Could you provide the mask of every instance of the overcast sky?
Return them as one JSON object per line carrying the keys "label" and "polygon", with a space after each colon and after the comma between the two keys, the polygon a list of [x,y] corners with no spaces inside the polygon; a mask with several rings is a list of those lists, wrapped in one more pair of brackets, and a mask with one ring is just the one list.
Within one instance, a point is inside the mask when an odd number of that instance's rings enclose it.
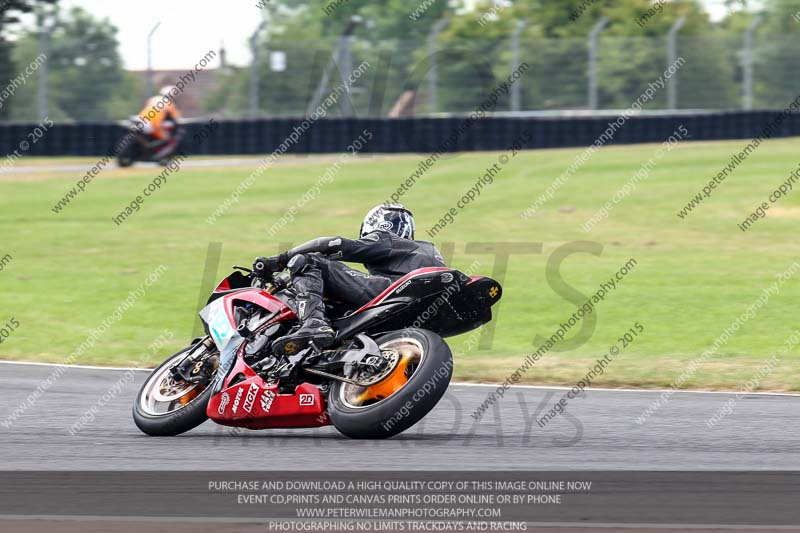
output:
{"label": "overcast sky", "polygon": [[[156,23],[162,23],[153,38],[153,64],[155,69],[180,69],[192,66],[211,49],[217,50],[224,41],[229,64],[244,65],[249,63],[250,54],[247,44],[247,39],[261,22],[261,12],[256,6],[257,0],[139,0],[130,1],[110,0],[62,0],[63,7],[80,6],[97,16],[109,18],[119,29],[120,49],[127,69],[145,69],[147,62],[146,46],[147,34]],[[715,19],[724,14],[723,0],[704,0]],[[415,0],[409,0],[409,5],[414,4]]]}
{"label": "overcast sky", "polygon": [[247,39],[260,23],[262,14],[256,6],[258,0],[137,0],[131,1],[109,0],[61,0],[63,8],[79,6],[99,17],[107,17],[119,28],[120,49],[127,69],[144,69],[147,64],[146,42],[148,34],[155,24],[161,23],[153,38],[153,66],[157,69],[177,69],[192,66],[211,49],[218,50],[224,41],[229,64],[248,64],[250,55],[247,44]]}

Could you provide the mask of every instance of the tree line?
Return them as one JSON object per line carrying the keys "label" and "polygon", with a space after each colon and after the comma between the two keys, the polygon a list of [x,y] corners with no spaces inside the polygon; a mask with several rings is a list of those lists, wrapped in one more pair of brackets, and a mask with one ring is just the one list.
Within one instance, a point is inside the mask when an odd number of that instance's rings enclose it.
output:
{"label": "tree line", "polygon": [[[713,17],[701,0],[434,0],[272,0],[251,8],[267,22],[255,41],[259,116],[295,115],[304,113],[327,70],[330,79],[322,92],[340,82],[345,65],[369,62],[372,70],[354,85],[351,95],[357,114],[385,115],[409,94],[416,113],[436,111],[466,112],[507,78],[517,60],[531,67],[518,85],[521,110],[582,109],[587,107],[588,36],[601,20],[607,22],[598,36],[597,77],[598,108],[623,109],[666,70],[666,35],[679,19],[686,17],[678,39],[678,54],[687,60],[678,75],[678,108],[739,108],[742,103],[744,33],[758,19],[754,35],[753,106],[781,108],[800,92],[797,70],[800,65],[800,0],[728,0],[723,16]],[[57,0],[6,0],[0,3],[0,90],[40,53],[40,34],[36,24],[20,24],[19,14],[49,12],[50,35],[47,94],[49,117],[55,120],[103,120],[123,118],[137,111],[145,95],[141,78],[125,71],[113,21],[100,19],[80,8],[60,9]],[[241,117],[251,112],[251,66],[234,66],[217,71],[217,88],[204,96],[203,106],[207,113]],[[33,74],[0,112],[0,120],[27,120],[36,118],[39,77]],[[665,108],[667,95],[661,92],[648,103],[651,109]],[[430,91],[431,64],[436,63],[436,95]],[[337,66],[330,70],[330,59],[338,47]],[[510,109],[510,94],[497,110]],[[341,35],[347,30],[352,34],[345,42]],[[519,44],[517,53],[513,45],[515,33]]]}

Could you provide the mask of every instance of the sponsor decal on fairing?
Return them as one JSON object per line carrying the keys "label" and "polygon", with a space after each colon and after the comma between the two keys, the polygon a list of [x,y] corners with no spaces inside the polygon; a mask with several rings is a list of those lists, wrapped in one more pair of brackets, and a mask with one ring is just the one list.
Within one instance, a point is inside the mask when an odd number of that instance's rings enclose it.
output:
{"label": "sponsor decal on fairing", "polygon": [[243,388],[239,387],[233,404],[232,411],[234,413],[236,413],[240,404],[240,402],[243,392]]}
{"label": "sponsor decal on fairing", "polygon": [[218,413],[219,415],[223,415],[226,408],[230,402],[230,395],[226,392],[227,393],[223,393],[221,397],[220,402],[218,409]]}
{"label": "sponsor decal on fairing", "polygon": [[258,394],[259,388],[255,383],[250,383],[246,397],[243,404],[243,408],[246,412],[251,413],[254,404]]}
{"label": "sponsor decal on fairing", "polygon": [[273,402],[276,396],[274,392],[270,390],[266,390],[263,394],[260,401],[261,407],[265,413],[269,413]]}

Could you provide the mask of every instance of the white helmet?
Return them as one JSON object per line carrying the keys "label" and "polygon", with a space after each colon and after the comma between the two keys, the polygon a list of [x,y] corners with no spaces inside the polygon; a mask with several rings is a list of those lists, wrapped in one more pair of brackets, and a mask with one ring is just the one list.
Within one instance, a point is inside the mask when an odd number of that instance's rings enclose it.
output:
{"label": "white helmet", "polygon": [[400,237],[413,240],[415,235],[415,227],[413,215],[406,207],[401,204],[382,204],[370,210],[365,217],[361,227],[360,234],[362,238],[367,234],[377,230],[382,230],[391,232]]}
{"label": "white helmet", "polygon": [[171,93],[176,92],[177,92],[177,88],[173,85],[167,85],[160,88],[159,93],[160,95],[166,97],[172,97]]}

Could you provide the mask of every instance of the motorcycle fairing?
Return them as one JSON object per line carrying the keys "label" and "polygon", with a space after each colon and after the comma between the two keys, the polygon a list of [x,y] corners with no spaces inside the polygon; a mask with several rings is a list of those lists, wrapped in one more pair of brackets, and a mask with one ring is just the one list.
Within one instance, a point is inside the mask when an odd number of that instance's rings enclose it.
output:
{"label": "motorcycle fairing", "polygon": [[[215,293],[216,297],[211,299],[206,307],[201,310],[200,315],[207,327],[211,320],[222,321],[216,316],[223,311],[228,320],[228,324],[235,330],[237,326],[234,312],[235,306],[245,303],[253,304],[273,314],[277,314],[280,321],[295,318],[294,312],[284,301],[272,294],[257,288],[243,288]],[[221,350],[222,346],[217,345]],[[213,338],[213,333],[209,332]]]}
{"label": "motorcycle fairing", "polygon": [[234,306],[243,302],[252,303],[272,313],[259,327],[265,327],[269,324],[294,318],[294,314],[282,301],[259,289],[251,289],[228,293],[213,301],[202,310],[200,314],[220,352],[219,367],[212,385],[213,392],[206,410],[207,416],[219,424],[257,429],[281,428],[317,427],[331,424],[326,413],[325,400],[317,387],[307,383],[298,385],[293,394],[279,394],[277,384],[268,384],[245,362],[243,354],[244,338],[237,332]]}
{"label": "motorcycle fairing", "polygon": [[255,289],[241,290],[226,294],[213,301],[201,310],[200,314],[207,332],[212,338],[220,353],[219,368],[213,383],[213,389],[216,394],[222,389],[223,381],[228,380],[233,373],[232,368],[241,357],[237,356],[245,339],[238,333],[234,309],[237,304],[248,303],[256,305],[271,313],[268,318],[258,327],[266,326],[266,324],[291,319],[296,317],[290,308],[283,302],[267,292]]}
{"label": "motorcycle fairing", "polygon": [[375,298],[351,314],[332,321],[339,338],[346,338],[359,331],[373,332],[381,330],[381,324],[391,317],[393,330],[411,327],[427,329],[445,337],[454,336],[474,329],[492,320],[491,308],[500,298],[503,292],[498,282],[488,277],[474,276],[470,277],[455,269],[435,267],[418,269],[399,279]]}
{"label": "motorcycle fairing", "polygon": [[206,412],[211,419],[219,424],[254,429],[319,427],[332,424],[327,414],[325,400],[317,386],[306,383],[301,384],[296,387],[293,394],[279,394],[277,384],[268,384],[240,361],[245,366],[235,368],[231,375],[235,376],[240,371],[249,371],[252,375],[213,395],[209,402]]}
{"label": "motorcycle fairing", "polygon": [[252,289],[251,282],[249,278],[240,271],[235,271],[220,282],[210,296],[207,302],[208,303],[218,299],[227,294]]}

